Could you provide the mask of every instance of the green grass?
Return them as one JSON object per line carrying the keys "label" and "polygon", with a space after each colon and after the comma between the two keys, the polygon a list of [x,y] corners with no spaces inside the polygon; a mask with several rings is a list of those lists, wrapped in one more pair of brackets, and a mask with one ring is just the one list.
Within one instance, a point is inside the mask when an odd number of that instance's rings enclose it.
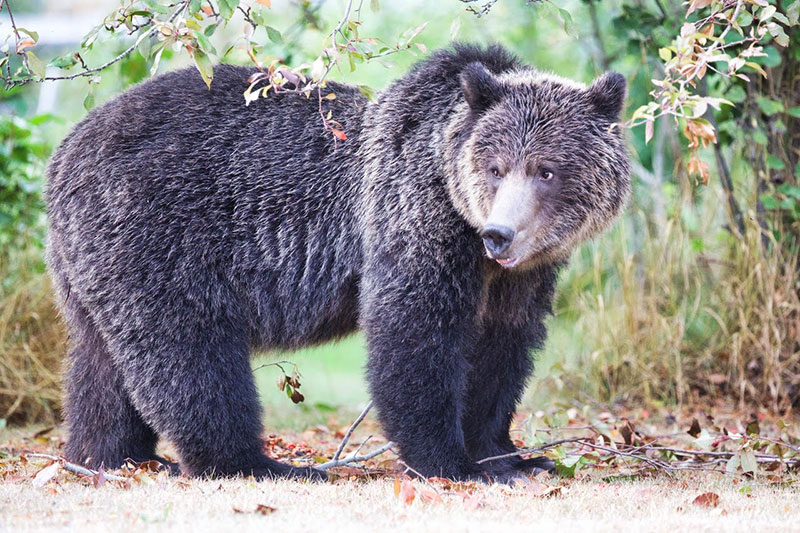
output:
{"label": "green grass", "polygon": [[[271,352],[255,357],[252,362],[256,382],[264,409],[265,424],[268,428],[301,431],[317,424],[324,424],[333,416],[342,424],[347,423],[370,400],[364,370],[367,354],[365,338],[361,332],[341,340],[292,352]],[[523,404],[526,409],[546,409],[554,403],[553,391],[559,389],[560,377],[564,370],[577,368],[574,354],[581,353],[575,346],[576,340],[569,325],[570,318],[554,317],[550,319],[550,334],[544,349],[536,354],[536,369],[530,381]],[[301,375],[301,390],[306,400],[299,404],[293,404],[286,394],[278,389],[276,383],[283,373],[275,366],[259,367],[273,361],[289,361],[295,363]],[[569,361],[565,361],[566,354],[573,354]],[[291,366],[284,365],[287,372],[291,372]]]}
{"label": "green grass", "polygon": [[[300,392],[305,396],[305,401],[296,405],[276,386],[282,374],[278,367],[268,366],[255,370],[254,375],[264,408],[265,421],[268,427],[273,427],[300,430],[325,422],[332,416],[341,413],[337,418],[343,423],[348,413],[358,411],[369,399],[364,373],[364,365],[366,358],[366,344],[362,333],[335,342],[291,352],[273,352],[254,358],[252,364],[254,368],[275,361],[286,360],[295,363],[301,376]],[[291,372],[291,367],[286,367],[287,372]]]}

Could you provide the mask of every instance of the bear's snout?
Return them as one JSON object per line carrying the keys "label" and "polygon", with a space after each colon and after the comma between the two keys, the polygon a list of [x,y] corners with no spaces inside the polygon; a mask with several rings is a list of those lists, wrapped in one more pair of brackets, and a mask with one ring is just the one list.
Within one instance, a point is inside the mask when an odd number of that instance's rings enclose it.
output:
{"label": "bear's snout", "polygon": [[514,238],[515,234],[514,230],[506,226],[491,224],[487,224],[481,233],[485,247],[493,259],[501,258],[499,257],[508,250]]}

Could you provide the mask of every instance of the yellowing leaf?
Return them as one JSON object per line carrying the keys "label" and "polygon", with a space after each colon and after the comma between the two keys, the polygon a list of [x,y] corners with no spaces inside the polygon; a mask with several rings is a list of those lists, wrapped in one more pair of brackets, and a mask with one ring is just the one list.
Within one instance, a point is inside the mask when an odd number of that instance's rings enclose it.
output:
{"label": "yellowing leaf", "polygon": [[267,8],[271,8],[271,0],[256,0],[258,4],[260,4],[266,6]]}

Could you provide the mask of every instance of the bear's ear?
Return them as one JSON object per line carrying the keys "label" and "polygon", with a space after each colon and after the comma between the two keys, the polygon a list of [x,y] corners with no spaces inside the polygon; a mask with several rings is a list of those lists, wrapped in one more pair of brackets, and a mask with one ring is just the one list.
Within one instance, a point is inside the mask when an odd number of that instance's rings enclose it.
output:
{"label": "bear's ear", "polygon": [[626,80],[621,74],[613,72],[608,72],[593,82],[587,91],[590,103],[598,114],[612,122],[618,121],[623,107],[626,95]]}
{"label": "bear's ear", "polygon": [[484,66],[479,62],[474,62],[467,65],[462,71],[460,75],[461,87],[467,102],[473,112],[479,113],[484,111],[502,98],[504,90],[502,85],[498,79],[492,74],[486,70]]}

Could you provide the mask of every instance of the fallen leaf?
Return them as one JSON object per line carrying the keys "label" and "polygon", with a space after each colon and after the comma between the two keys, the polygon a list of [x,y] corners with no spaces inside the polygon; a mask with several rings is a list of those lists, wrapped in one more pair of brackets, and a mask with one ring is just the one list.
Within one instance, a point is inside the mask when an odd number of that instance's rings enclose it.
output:
{"label": "fallen leaf", "polygon": [[91,478],[92,484],[94,488],[98,488],[105,484],[107,480],[106,475],[105,477],[104,469],[101,467],[96,474],[92,475]]}
{"label": "fallen leaf", "polygon": [[414,501],[416,494],[416,490],[412,482],[408,479],[404,479],[401,484],[400,496],[401,501],[407,505],[410,505]]}
{"label": "fallen leaf", "polygon": [[692,503],[699,506],[707,508],[714,508],[718,506],[720,498],[718,494],[711,492],[706,492],[701,494],[694,499]]}
{"label": "fallen leaf", "polygon": [[421,488],[419,492],[421,501],[435,504],[442,503],[443,500],[439,494],[433,490],[429,488]]}
{"label": "fallen leaf", "polygon": [[476,493],[467,497],[464,502],[464,506],[465,510],[470,511],[476,510],[478,508],[485,505],[483,493]]}
{"label": "fallen leaf", "polygon": [[630,421],[626,419],[623,424],[619,429],[619,431],[625,443],[629,445],[633,444],[633,439],[635,432],[635,427]]}
{"label": "fallen leaf", "polygon": [[541,497],[541,498],[557,496],[561,495],[562,487],[558,486],[552,486],[536,481],[532,481],[525,489],[526,493],[534,497]]}
{"label": "fallen leaf", "polygon": [[50,480],[57,475],[61,468],[61,464],[58,462],[53,462],[53,463],[44,468],[38,472],[34,478],[33,483],[34,488],[40,488],[44,486]]}
{"label": "fallen leaf", "polygon": [[696,438],[700,435],[701,431],[701,428],[699,423],[697,419],[695,418],[694,418],[691,424],[691,425],[690,429],[686,432],[691,436]]}
{"label": "fallen leaf", "polygon": [[245,510],[234,507],[232,508],[234,512],[244,514],[255,514],[268,515],[274,513],[277,509],[271,506],[263,504],[258,504],[255,508],[251,510]]}

